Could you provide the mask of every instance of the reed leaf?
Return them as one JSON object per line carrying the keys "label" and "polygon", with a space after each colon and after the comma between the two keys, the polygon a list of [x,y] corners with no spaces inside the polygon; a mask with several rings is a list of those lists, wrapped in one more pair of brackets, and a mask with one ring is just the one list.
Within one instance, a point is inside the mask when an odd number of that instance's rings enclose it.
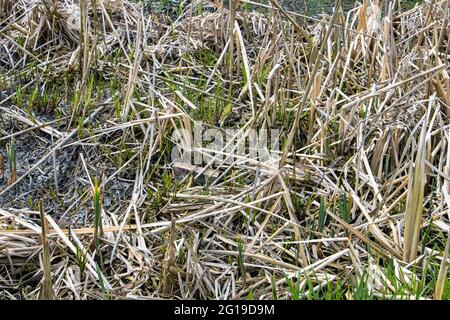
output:
{"label": "reed leaf", "polygon": [[441,300],[442,298],[446,282],[448,277],[447,275],[448,265],[448,261],[450,245],[450,229],[447,235],[447,240],[439,271],[438,276],[436,283],[434,297],[435,300]]}
{"label": "reed leaf", "polygon": [[425,166],[426,144],[426,134],[427,130],[428,114],[424,121],[423,121],[419,144],[417,150],[413,169],[411,167],[406,206],[404,228],[403,253],[403,260],[406,262],[410,262],[416,258],[419,244],[419,238],[422,221],[423,204],[424,196],[424,190],[426,181]]}
{"label": "reed leaf", "polygon": [[42,253],[42,261],[43,279],[41,285],[39,296],[39,300],[54,300],[54,295],[52,283],[51,265],[50,252],[48,241],[48,233],[49,229],[47,219],[46,220],[42,199],[39,202],[39,209],[41,224],[41,237],[43,250]]}

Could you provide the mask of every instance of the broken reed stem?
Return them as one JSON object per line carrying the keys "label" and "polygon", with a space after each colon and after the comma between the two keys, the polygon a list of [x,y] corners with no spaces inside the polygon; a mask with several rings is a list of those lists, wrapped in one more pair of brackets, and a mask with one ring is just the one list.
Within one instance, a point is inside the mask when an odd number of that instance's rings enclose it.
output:
{"label": "broken reed stem", "polygon": [[[277,1],[278,0],[270,0],[270,3],[278,9],[295,27],[300,33],[302,36],[307,42],[310,47],[312,47],[312,41],[310,35],[295,21],[292,17]],[[341,0],[338,0],[338,3],[336,7],[337,9],[340,5]]]}
{"label": "broken reed stem", "polygon": [[69,128],[76,120],[79,115],[80,111],[80,106],[84,104],[86,98],[87,92],[88,80],[90,72],[89,49],[89,41],[90,35],[88,16],[88,0],[79,0],[80,20],[80,26],[79,49],[79,69],[81,82],[80,84],[78,100],[76,100],[72,107],[72,113],[71,118],[69,124]]}
{"label": "broken reed stem", "polygon": [[94,180],[94,186],[92,192],[93,196],[94,212],[94,243],[95,249],[98,254],[100,254],[99,245],[100,247],[100,238],[102,235],[102,212],[101,193],[99,185],[99,181],[96,177]]}
{"label": "broken reed stem", "polygon": [[231,80],[233,76],[234,58],[234,39],[235,21],[236,9],[239,4],[239,0],[229,0],[229,7],[230,9],[228,29],[228,35],[230,46],[229,44],[228,63],[228,76],[229,76]]}
{"label": "broken reed stem", "polygon": [[41,283],[41,287],[39,295],[39,300],[53,300],[54,298],[52,283],[51,265],[50,252],[48,241],[48,233],[49,229],[43,206],[43,202],[41,199],[39,202],[39,209],[41,225],[41,231],[42,249],[43,247],[42,256],[42,261],[43,279]]}
{"label": "broken reed stem", "polygon": [[[446,4],[439,0],[404,13],[393,9],[392,2],[384,22],[380,2],[367,0],[344,16],[341,10],[332,17],[312,18],[300,25],[295,15],[280,8],[277,0],[264,7],[272,13],[237,12],[237,4],[251,1],[232,1],[229,12],[216,1],[218,10],[210,13],[211,3],[195,1],[180,8],[179,17],[169,25],[164,12],[147,15],[136,2],[84,0],[68,9],[55,0],[52,7],[42,11],[39,2],[28,9],[23,0],[1,12],[11,26],[2,27],[0,43],[1,75],[0,155],[4,155],[0,172],[10,177],[12,158],[3,148],[2,140],[16,139],[18,167],[22,175],[8,187],[1,177],[0,242],[0,257],[4,271],[0,273],[0,299],[20,290],[26,299],[41,296],[40,285],[32,290],[10,289],[10,282],[23,283],[29,279],[17,271],[41,249],[40,235],[45,236],[53,259],[54,293],[60,299],[160,297],[190,299],[271,298],[293,298],[336,293],[351,299],[359,289],[352,280],[371,270],[375,282],[369,294],[395,298],[412,297],[445,299],[445,266],[419,270],[401,260],[416,261],[401,249],[409,247],[411,252],[439,245],[439,259],[443,256],[441,243],[429,241],[448,228],[447,205],[436,192],[444,183],[443,198],[448,200],[448,132],[448,76],[446,66],[448,49]],[[199,165],[187,167],[188,175],[178,182],[181,167],[167,158],[176,143],[169,135],[183,131],[183,148],[192,149],[192,121],[206,122],[207,128],[234,129],[224,148],[212,154],[210,146],[196,145],[194,151],[206,156]],[[282,159],[276,167],[256,155],[242,155],[237,151],[240,141],[245,143],[253,130],[281,130]],[[52,230],[40,231],[33,204],[14,194],[12,188],[25,180],[16,191],[22,195],[46,194],[53,215],[44,216]],[[66,91],[52,110],[46,102],[43,111],[27,101],[31,91],[46,95],[51,86]],[[58,180],[60,195],[45,187],[42,177],[56,151],[67,161],[50,166]],[[408,284],[422,273],[438,281],[420,292]],[[38,156],[31,166],[22,165],[27,140],[37,145],[29,152]],[[433,236],[419,239],[421,215],[434,220],[427,229]],[[430,188],[414,188],[422,172],[430,181]],[[65,156],[81,157],[88,179],[81,177],[78,162]],[[402,279],[392,279],[387,260],[393,262]],[[81,9],[82,19],[68,29],[66,23]],[[433,118],[424,117],[426,101],[432,102]],[[71,113],[79,126],[76,130],[66,129]],[[91,180],[90,170],[105,177],[103,184]],[[30,263],[38,269],[29,271],[39,276],[45,267]],[[422,129],[427,131],[424,148],[420,135]],[[37,63],[36,71],[30,70],[29,63]],[[108,204],[101,203],[103,194],[108,196]],[[266,148],[278,152],[271,141]],[[78,107],[67,112],[65,105]],[[418,27],[412,30],[408,18]],[[73,92],[78,100],[69,100]]]}
{"label": "broken reed stem", "polygon": [[[302,114],[307,101],[309,98],[310,92],[315,78],[320,66],[319,62],[325,50],[328,39],[334,26],[335,21],[337,16],[338,10],[335,10],[329,23],[325,37],[320,45],[320,49],[318,53],[314,62],[314,66],[308,81],[303,97],[299,106],[296,113],[294,122],[292,127],[289,133],[286,145],[285,145],[279,166],[282,167],[285,163],[288,153],[292,146],[299,124],[300,117]],[[340,7],[341,0],[338,0],[336,7]]]}
{"label": "broken reed stem", "polygon": [[442,298],[446,282],[448,279],[447,273],[448,267],[448,260],[450,245],[450,229],[447,234],[447,240],[439,271],[438,276],[436,283],[434,297],[435,300],[441,300]]}

